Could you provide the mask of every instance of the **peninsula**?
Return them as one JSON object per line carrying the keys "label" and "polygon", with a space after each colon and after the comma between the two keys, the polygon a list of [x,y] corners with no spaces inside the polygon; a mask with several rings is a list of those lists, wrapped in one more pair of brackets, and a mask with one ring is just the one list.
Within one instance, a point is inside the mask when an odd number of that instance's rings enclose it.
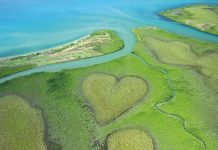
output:
{"label": "peninsula", "polygon": [[50,64],[60,63],[68,61],[70,61],[98,56],[114,52],[123,48],[124,47],[124,43],[122,39],[113,31],[109,30],[100,30],[102,31],[97,31],[93,33],[92,34],[80,39],[63,45],[48,49],[42,51],[24,55],[12,57],[2,58],[0,58],[0,77],[3,77],[21,71],[30,69],[34,67],[42,66]]}

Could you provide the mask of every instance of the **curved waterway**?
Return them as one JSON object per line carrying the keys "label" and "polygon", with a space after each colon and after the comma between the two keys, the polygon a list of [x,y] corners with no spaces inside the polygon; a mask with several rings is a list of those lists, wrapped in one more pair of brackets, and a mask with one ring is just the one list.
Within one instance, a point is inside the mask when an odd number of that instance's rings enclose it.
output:
{"label": "curved waterway", "polygon": [[165,30],[176,33],[181,35],[218,43],[218,36],[213,35],[196,30],[178,23],[172,22],[159,16],[159,12],[167,9],[197,3],[218,4],[217,0],[157,0],[149,1],[139,0],[135,1],[129,0],[113,0],[109,1],[103,0],[94,0],[90,1],[86,0],[63,0],[60,2],[56,2],[49,0],[24,0],[21,2],[15,2],[11,0],[0,0],[0,57],[5,57],[19,55],[27,53],[34,52],[68,42],[81,36],[89,34],[96,30],[109,29],[116,31],[125,42],[125,47],[120,51],[102,56],[80,60],[57,64],[48,65],[17,73],[7,77],[0,79],[0,83],[10,80],[14,78],[27,75],[38,72],[54,72],[66,69],[80,68],[103,63],[119,58],[128,54],[133,50],[136,40],[132,30],[134,28],[146,26],[157,26]]}

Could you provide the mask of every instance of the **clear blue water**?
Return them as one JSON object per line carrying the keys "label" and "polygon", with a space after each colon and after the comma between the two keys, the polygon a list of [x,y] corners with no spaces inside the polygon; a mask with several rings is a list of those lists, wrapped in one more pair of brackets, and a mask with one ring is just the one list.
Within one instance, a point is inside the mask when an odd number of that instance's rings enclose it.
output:
{"label": "clear blue water", "polygon": [[135,27],[149,25],[155,25],[167,30],[188,36],[195,37],[206,40],[218,42],[217,37],[199,32],[184,26],[163,19],[158,16],[158,12],[166,9],[194,3],[218,3],[217,0],[160,0],[135,0],[137,1],[129,0],[63,0],[59,1],[47,0],[0,0],[0,57],[9,56],[31,52],[54,46],[74,39],[92,32],[97,29],[112,28],[116,30],[116,31],[125,30],[124,32],[129,32]]}
{"label": "clear blue water", "polygon": [[107,62],[126,55],[132,51],[135,43],[135,38],[132,32],[132,29],[137,27],[153,25],[172,32],[186,36],[201,39],[218,43],[218,36],[207,34],[183,25],[159,17],[158,12],[171,8],[179,7],[185,5],[200,3],[211,4],[218,4],[218,0],[154,0],[150,1],[146,0],[95,0],[64,0],[60,1],[46,0],[24,0],[20,1],[10,0],[0,0],[0,57],[4,57],[22,54],[37,51],[70,41],[82,36],[86,35],[96,30],[103,29],[111,29],[117,31],[125,42],[125,48],[118,52],[103,56],[81,60],[45,66],[18,73],[2,79],[0,79],[0,83],[17,77],[26,75],[37,72],[45,71],[50,72],[59,71],[64,69],[84,67]]}

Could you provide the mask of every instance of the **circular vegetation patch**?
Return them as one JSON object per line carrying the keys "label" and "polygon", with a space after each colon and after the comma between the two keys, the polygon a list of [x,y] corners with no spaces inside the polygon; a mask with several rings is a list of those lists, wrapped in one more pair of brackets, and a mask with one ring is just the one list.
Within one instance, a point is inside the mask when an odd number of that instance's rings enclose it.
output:
{"label": "circular vegetation patch", "polygon": [[153,141],[147,133],[142,130],[136,129],[124,129],[126,130],[121,130],[116,132],[112,134],[108,137],[106,145],[107,149],[108,150],[154,150],[154,146]]}

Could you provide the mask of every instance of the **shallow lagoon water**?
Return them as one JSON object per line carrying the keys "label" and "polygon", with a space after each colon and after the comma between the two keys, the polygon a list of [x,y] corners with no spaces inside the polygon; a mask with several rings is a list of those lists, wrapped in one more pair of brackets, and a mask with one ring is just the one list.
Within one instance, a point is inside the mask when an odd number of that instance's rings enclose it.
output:
{"label": "shallow lagoon water", "polygon": [[125,30],[125,32],[129,32],[135,27],[147,25],[155,25],[167,30],[188,36],[195,37],[206,40],[218,42],[217,36],[208,35],[176,23],[164,19],[158,16],[158,12],[166,9],[194,3],[218,3],[217,0],[160,0],[151,0],[153,1],[139,0],[135,1],[129,0],[112,0],[108,1],[104,0],[64,0],[60,1],[44,0],[24,0],[20,1],[8,0],[0,0],[0,57],[11,56],[36,51],[58,45],[67,42],[83,35],[89,34],[95,30],[107,28],[116,28],[117,31],[121,30]]}
{"label": "shallow lagoon water", "polygon": [[171,8],[179,7],[185,5],[199,3],[214,4],[218,4],[218,0],[151,0],[153,1],[139,0],[135,1],[129,0],[113,0],[109,1],[103,0],[64,0],[55,2],[51,0],[24,0],[20,1],[8,0],[0,0],[0,57],[4,57],[18,55],[37,51],[65,43],[91,33],[96,30],[103,29],[111,29],[116,31],[125,40],[125,48],[118,52],[99,57],[64,63],[45,66],[18,73],[0,80],[0,83],[16,77],[30,74],[35,72],[46,71],[58,71],[65,69],[83,67],[107,62],[126,55],[131,52],[134,47],[135,42],[135,38],[132,32],[133,28],[148,26],[157,26],[168,31],[187,36],[218,43],[218,36],[205,33],[199,31],[183,25],[168,20],[158,16],[158,12]]}

